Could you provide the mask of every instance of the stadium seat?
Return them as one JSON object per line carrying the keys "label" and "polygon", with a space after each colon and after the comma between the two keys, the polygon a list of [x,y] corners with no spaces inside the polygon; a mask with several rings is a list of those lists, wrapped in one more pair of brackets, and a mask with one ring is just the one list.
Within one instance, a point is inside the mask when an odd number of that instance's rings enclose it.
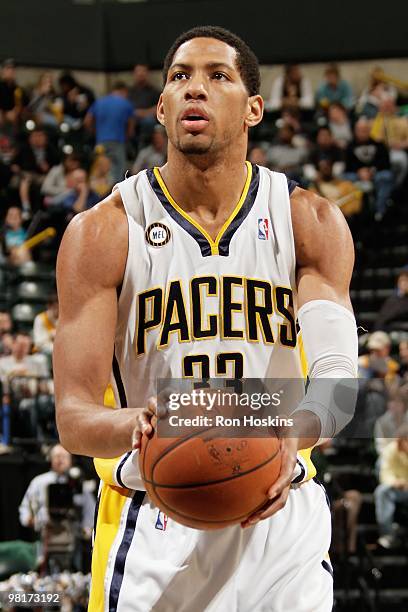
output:
{"label": "stadium seat", "polygon": [[32,327],[35,316],[44,309],[44,305],[38,305],[26,303],[19,303],[14,306],[11,311],[11,315],[14,322],[16,326],[19,330],[30,331],[32,330]]}
{"label": "stadium seat", "polygon": [[26,281],[19,284],[15,289],[13,297],[15,302],[46,303],[51,292],[54,287],[49,283],[39,283],[31,281]]}
{"label": "stadium seat", "polygon": [[53,281],[55,278],[55,268],[51,266],[44,264],[30,261],[23,264],[17,269],[17,277],[20,281],[23,280],[44,280]]}

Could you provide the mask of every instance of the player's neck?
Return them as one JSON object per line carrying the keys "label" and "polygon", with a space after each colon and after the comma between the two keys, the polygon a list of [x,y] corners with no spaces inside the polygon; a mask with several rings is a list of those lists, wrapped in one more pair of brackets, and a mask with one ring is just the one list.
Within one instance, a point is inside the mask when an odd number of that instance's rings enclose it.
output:
{"label": "player's neck", "polygon": [[245,156],[237,153],[231,155],[224,153],[221,157],[206,164],[205,159],[198,156],[191,158],[176,151],[169,155],[168,162],[161,170],[161,174],[172,197],[186,212],[197,217],[203,216],[214,220],[219,218],[228,217],[240,198],[247,176],[247,170],[245,164]]}

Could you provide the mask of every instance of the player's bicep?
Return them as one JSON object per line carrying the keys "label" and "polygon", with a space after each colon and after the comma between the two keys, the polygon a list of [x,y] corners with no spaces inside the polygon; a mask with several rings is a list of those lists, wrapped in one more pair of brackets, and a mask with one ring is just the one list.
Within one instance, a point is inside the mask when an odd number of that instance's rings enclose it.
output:
{"label": "player's bicep", "polygon": [[102,404],[104,392],[109,381],[112,359],[116,318],[116,293],[114,289],[101,288],[98,292],[88,298],[78,307],[75,302],[81,300],[81,290],[75,287],[76,297],[71,298],[71,305],[64,308],[60,316],[54,347],[54,366],[56,373],[56,391],[57,399],[66,399],[70,396]]}
{"label": "player's bicep", "polygon": [[123,276],[127,250],[125,236],[112,229],[112,224],[120,225],[122,218],[112,220],[110,210],[107,219],[102,208],[102,214],[98,211],[94,214],[86,213],[69,227],[62,242],[57,263],[57,278],[59,301],[59,322],[54,347],[54,364],[57,406],[64,406],[69,398],[74,398],[95,403],[103,404],[103,395],[110,378],[117,316],[117,295],[116,288]]}
{"label": "player's bicep", "polygon": [[322,299],[336,302],[351,310],[351,305],[349,295],[349,288],[354,262],[354,250],[352,238],[346,222],[340,210],[329,202],[310,193],[297,189],[300,193],[292,206],[292,214],[295,239],[297,263],[297,286],[299,307],[308,301]]}

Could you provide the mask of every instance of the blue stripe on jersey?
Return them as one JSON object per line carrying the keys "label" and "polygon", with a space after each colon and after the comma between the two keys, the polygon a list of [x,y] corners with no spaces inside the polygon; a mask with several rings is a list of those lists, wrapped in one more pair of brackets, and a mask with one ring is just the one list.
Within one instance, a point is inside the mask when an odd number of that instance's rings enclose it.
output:
{"label": "blue stripe on jersey", "polygon": [[330,564],[325,560],[324,559],[321,563],[322,566],[331,576],[333,579],[333,570]]}
{"label": "blue stripe on jersey", "polygon": [[287,179],[289,195],[291,195],[294,190],[299,184],[295,181],[287,177],[286,177]]}
{"label": "blue stripe on jersey", "polygon": [[202,233],[176,210],[167,199],[166,195],[163,192],[158,181],[157,180],[153,170],[149,169],[146,174],[150,184],[155,194],[167,212],[174,220],[178,224],[195,239],[199,246],[203,257],[211,256],[211,247],[208,241]]}
{"label": "blue stripe on jersey", "polygon": [[[197,228],[178,212],[168,200],[161,187],[155,175],[154,170],[149,169],[146,174],[150,184],[155,194],[163,206],[176,223],[177,223],[195,239],[201,251],[203,257],[212,256],[211,245],[205,236]],[[255,201],[258,190],[260,179],[259,167],[252,163],[252,173],[251,182],[245,200],[240,209],[224,233],[218,245],[218,254],[222,256],[228,256],[230,243],[234,234],[248,215]]]}
{"label": "blue stripe on jersey", "polygon": [[121,408],[125,408],[128,406],[127,401],[126,394],[121,375],[120,371],[119,364],[115,355],[115,353],[113,356],[112,369],[119,397]]}
{"label": "blue stripe on jersey", "polygon": [[230,224],[223,235],[219,243],[219,255],[225,256],[229,256],[229,248],[232,237],[248,215],[252,208],[256,198],[258,191],[260,179],[259,166],[252,164],[252,178],[245,201],[239,211]]}
{"label": "blue stripe on jersey", "polygon": [[126,488],[126,487],[122,480],[121,475],[121,471],[126,461],[130,455],[131,455],[132,451],[128,451],[124,456],[120,462],[117,468],[116,473],[116,479],[120,486],[124,488]]}
{"label": "blue stripe on jersey", "polygon": [[117,612],[118,600],[123,579],[126,559],[135,531],[138,514],[145,495],[145,491],[135,491],[132,501],[129,507],[126,524],[122,540],[117,553],[115,563],[109,594],[109,612]]}

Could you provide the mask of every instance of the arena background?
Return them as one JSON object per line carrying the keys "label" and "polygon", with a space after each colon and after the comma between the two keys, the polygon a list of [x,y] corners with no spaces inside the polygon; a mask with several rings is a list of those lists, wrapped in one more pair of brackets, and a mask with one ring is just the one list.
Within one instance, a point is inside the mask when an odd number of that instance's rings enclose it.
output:
{"label": "arena background", "polygon": [[[374,70],[380,68],[379,83],[395,97],[395,117],[408,119],[408,12],[406,3],[358,0],[272,3],[264,0],[253,3],[218,1],[121,2],[52,0],[2,0],[0,8],[0,61],[13,60],[20,99],[15,98],[16,113],[10,121],[0,103],[0,194],[2,251],[0,269],[0,311],[11,313],[12,331],[1,320],[0,369],[3,384],[2,437],[0,464],[0,580],[5,580],[0,590],[10,585],[9,575],[20,571],[16,584],[39,585],[24,573],[35,566],[33,547],[18,553],[17,547],[38,539],[33,531],[20,525],[18,507],[31,478],[49,469],[45,456],[55,437],[50,363],[35,390],[25,391],[24,402],[3,371],[1,360],[6,357],[19,330],[32,332],[34,317],[43,311],[54,287],[56,253],[67,219],[54,215],[44,195],[31,194],[31,208],[20,225],[26,241],[51,226],[58,233],[26,251],[28,262],[14,260],[7,243],[6,213],[10,206],[24,207],[21,174],[11,169],[34,127],[43,127],[58,159],[64,154],[79,153],[83,167],[92,168],[101,149],[95,154],[93,136],[83,127],[83,113],[74,124],[53,109],[56,124],[42,123],[39,114],[30,107],[39,78],[47,70],[53,81],[50,104],[61,98],[58,78],[68,70],[78,85],[91,89],[97,98],[105,95],[119,78],[131,86],[133,65],[148,64],[152,70],[149,79],[159,89],[161,85],[161,64],[167,48],[179,33],[197,24],[214,24],[230,28],[249,42],[261,61],[262,93],[268,103],[272,86],[287,64],[299,63],[303,78],[308,79],[314,94],[323,80],[327,62],[337,62],[342,78],[351,84],[355,101],[345,114],[351,130],[365,111],[357,106],[361,95],[370,84]],[[405,390],[408,362],[405,342],[408,338],[408,289],[396,291],[397,278],[408,264],[408,189],[406,172],[391,165],[394,181],[385,212],[376,218],[376,188],[362,189],[358,206],[346,213],[357,251],[351,294],[360,330],[361,373],[369,382],[358,404],[359,418],[366,426],[362,439],[353,431],[314,457],[332,498],[335,535],[332,553],[335,571],[335,610],[353,611],[407,610],[408,605],[407,564],[408,502],[399,504],[394,518],[395,538],[391,549],[379,545],[374,500],[379,474],[379,456],[375,424],[382,415],[396,414],[395,401],[402,405],[397,420],[406,420],[407,399]],[[298,142],[290,147],[305,147],[294,174],[304,187],[318,187],[316,132],[327,123],[326,111],[317,105],[296,117]],[[279,131],[285,123],[281,108],[268,108],[263,124],[252,133],[250,153],[274,168],[272,150],[279,142]],[[67,577],[54,579],[70,593],[66,606],[85,607],[87,579],[77,575],[76,589]],[[91,488],[96,479],[91,462],[77,457],[69,486]],[[150,144],[149,133],[130,138],[127,144],[127,166],[130,170],[140,149]],[[88,574],[90,540],[80,537],[80,558],[75,567]],[[379,318],[379,311],[399,297],[396,316]],[[381,348],[370,348],[370,333],[383,330],[389,336],[376,336]],[[356,524],[356,546],[348,547],[353,520]],[[382,111],[379,107],[368,120],[375,122]],[[399,150],[407,155],[408,135]],[[35,413],[39,422],[26,426]],[[388,151],[399,148],[386,141]],[[44,562],[38,570],[47,575]]]}

